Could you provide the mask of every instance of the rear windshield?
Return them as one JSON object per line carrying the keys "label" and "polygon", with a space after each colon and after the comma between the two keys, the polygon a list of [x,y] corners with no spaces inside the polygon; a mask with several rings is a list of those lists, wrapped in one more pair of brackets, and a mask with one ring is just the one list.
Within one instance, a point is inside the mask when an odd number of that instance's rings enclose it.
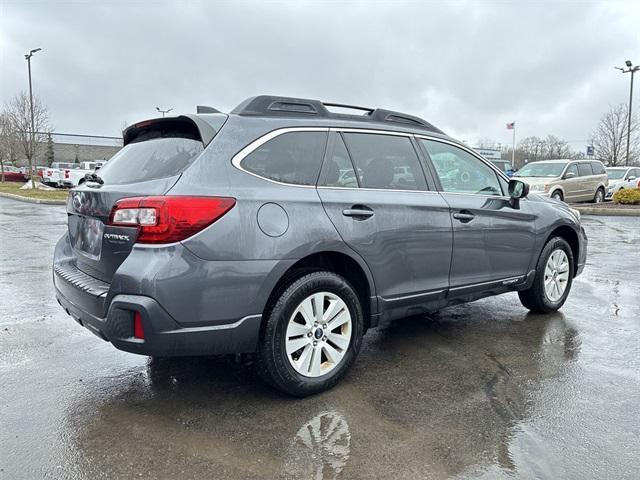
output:
{"label": "rear windshield", "polygon": [[204,149],[202,141],[186,138],[158,138],[149,140],[128,144],[108,161],[98,172],[105,184],[122,184],[133,183],[169,177],[177,175],[186,169]]}
{"label": "rear windshield", "polygon": [[568,163],[551,163],[537,162],[528,164],[518,171],[515,175],[523,177],[558,177],[562,172],[567,164]]}

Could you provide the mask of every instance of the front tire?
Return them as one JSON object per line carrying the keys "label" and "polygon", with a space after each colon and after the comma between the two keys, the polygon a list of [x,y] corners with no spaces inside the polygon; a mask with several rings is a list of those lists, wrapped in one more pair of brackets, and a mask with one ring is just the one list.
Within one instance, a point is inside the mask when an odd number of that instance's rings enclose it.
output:
{"label": "front tire", "polygon": [[563,197],[562,193],[558,190],[556,190],[551,196],[554,200],[563,201]]}
{"label": "front tire", "polygon": [[258,353],[263,377],[276,388],[288,394],[301,397],[321,392],[334,386],[344,375],[355,361],[361,345],[364,328],[363,312],[358,296],[349,283],[342,277],[332,272],[318,271],[310,273],[291,281],[267,309],[268,313],[259,343]]}
{"label": "front tire", "polygon": [[552,237],[544,247],[538,261],[534,280],[532,285],[529,289],[518,292],[521,303],[531,311],[539,313],[549,313],[559,310],[565,302],[571,288],[574,269],[574,261],[572,252],[568,243],[562,237]]}

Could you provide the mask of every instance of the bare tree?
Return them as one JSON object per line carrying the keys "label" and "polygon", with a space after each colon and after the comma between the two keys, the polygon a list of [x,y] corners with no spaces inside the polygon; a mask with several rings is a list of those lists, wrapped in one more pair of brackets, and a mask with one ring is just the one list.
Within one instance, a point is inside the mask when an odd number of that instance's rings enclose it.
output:
{"label": "bare tree", "polygon": [[[609,107],[609,111],[602,116],[597,128],[592,134],[592,141],[595,148],[595,155],[597,159],[610,166],[627,165],[626,152],[626,148],[628,124],[628,106],[625,104],[618,105]],[[631,135],[629,161],[631,165],[640,155],[640,126],[637,116],[633,116],[631,124]]]}
{"label": "bare tree", "polygon": [[46,142],[47,133],[51,131],[49,124],[48,114],[47,110],[38,97],[33,98],[33,117],[34,132],[31,131],[31,108],[28,95],[24,91],[15,96],[7,108],[7,113],[13,129],[23,152],[28,161],[32,184],[35,189],[34,161],[40,149]]}
{"label": "bare tree", "polygon": [[7,163],[11,164],[16,159],[17,147],[17,139],[7,112],[4,108],[0,113],[0,181],[5,182],[5,164]]}
{"label": "bare tree", "polygon": [[516,151],[516,158],[533,162],[542,160],[557,159],[574,158],[578,153],[573,151],[567,142],[553,135],[547,135],[546,139],[535,136],[526,137],[519,142]]}

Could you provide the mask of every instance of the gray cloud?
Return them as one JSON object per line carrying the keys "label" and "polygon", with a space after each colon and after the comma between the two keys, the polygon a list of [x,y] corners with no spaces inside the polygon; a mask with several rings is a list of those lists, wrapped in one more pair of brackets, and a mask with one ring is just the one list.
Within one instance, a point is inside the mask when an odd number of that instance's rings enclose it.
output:
{"label": "gray cloud", "polygon": [[6,101],[26,85],[26,66],[22,55],[30,48],[43,47],[33,60],[35,90],[49,108],[53,124],[58,131],[116,135],[123,124],[154,116],[154,106],[173,107],[178,111],[193,111],[196,104],[209,104],[228,111],[246,97],[262,93],[298,96],[395,109],[422,116],[451,134],[471,142],[483,137],[509,143],[510,137],[503,124],[516,120],[518,137],[552,133],[574,142],[579,149],[607,105],[627,101],[629,78],[611,68],[629,58],[640,63],[640,7],[637,3],[571,2],[290,2],[131,2],[109,1],[20,2],[1,0],[0,101]]}

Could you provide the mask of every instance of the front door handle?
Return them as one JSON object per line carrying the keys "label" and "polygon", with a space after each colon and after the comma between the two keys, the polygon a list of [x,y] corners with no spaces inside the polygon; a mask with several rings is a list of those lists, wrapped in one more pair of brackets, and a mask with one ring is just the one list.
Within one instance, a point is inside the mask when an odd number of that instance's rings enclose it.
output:
{"label": "front door handle", "polygon": [[462,212],[455,213],[451,216],[456,219],[463,223],[467,223],[471,221],[475,218],[475,215],[467,211],[460,211]]}
{"label": "front door handle", "polygon": [[341,213],[345,216],[363,219],[368,218],[373,216],[374,214],[373,210],[365,206],[361,205],[355,205],[348,209],[344,209]]}

